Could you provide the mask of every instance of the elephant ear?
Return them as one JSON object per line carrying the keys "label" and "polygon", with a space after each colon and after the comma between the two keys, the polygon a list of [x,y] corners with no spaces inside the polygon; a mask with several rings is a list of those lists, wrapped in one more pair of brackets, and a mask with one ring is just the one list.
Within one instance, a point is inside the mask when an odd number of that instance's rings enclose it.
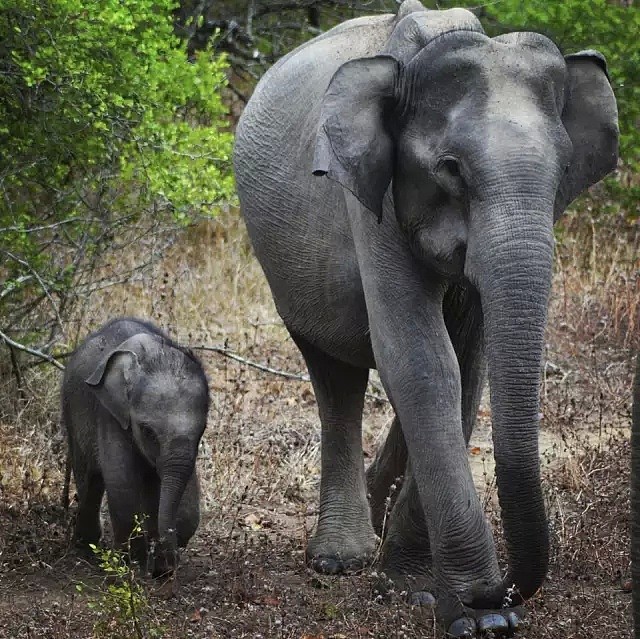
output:
{"label": "elephant ear", "polygon": [[398,81],[400,70],[398,62],[391,56],[382,55],[369,58],[354,59],[343,64],[334,75],[324,95],[316,140],[313,174],[317,176],[326,175],[353,193],[364,206],[381,218],[383,198],[392,178],[394,157],[394,144],[390,129],[390,122],[395,103],[395,88]]}
{"label": "elephant ear", "polygon": [[618,135],[617,104],[609,80],[605,58],[598,51],[588,50],[566,56],[567,76],[566,98],[562,118],[564,125],[573,145],[573,154],[557,193],[555,205],[555,214],[556,220],[571,202],[581,193],[604,177],[616,168],[618,156]]}
{"label": "elephant ear", "polygon": [[137,354],[131,350],[125,348],[121,345],[103,358],[93,372],[84,382],[90,386],[100,402],[126,431],[130,425],[130,397],[131,389],[140,375],[140,364]]}

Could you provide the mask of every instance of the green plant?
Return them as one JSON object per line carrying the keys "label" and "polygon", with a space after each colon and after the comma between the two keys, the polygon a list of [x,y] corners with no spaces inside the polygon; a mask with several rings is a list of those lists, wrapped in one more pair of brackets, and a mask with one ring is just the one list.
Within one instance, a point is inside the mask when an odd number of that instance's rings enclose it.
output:
{"label": "green plant", "polygon": [[[129,538],[127,552],[101,547],[90,543],[91,549],[98,561],[100,568],[108,575],[103,589],[94,591],[87,604],[90,609],[96,613],[97,619],[94,624],[94,631],[97,636],[113,639],[142,639],[146,637],[162,637],[162,627],[153,619],[152,608],[142,583],[137,578],[134,566],[129,563],[132,543],[144,535],[141,520],[136,517],[136,523]],[[85,584],[80,583],[76,585],[76,590],[81,593],[89,589]]]}

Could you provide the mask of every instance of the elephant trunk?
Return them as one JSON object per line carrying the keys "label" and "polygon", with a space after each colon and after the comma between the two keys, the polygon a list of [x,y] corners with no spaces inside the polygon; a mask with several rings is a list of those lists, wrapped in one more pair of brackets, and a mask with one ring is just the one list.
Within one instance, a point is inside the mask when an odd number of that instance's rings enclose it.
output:
{"label": "elephant trunk", "polygon": [[170,569],[177,565],[177,519],[178,511],[186,486],[194,471],[195,457],[174,458],[175,456],[161,466],[161,480],[158,519],[158,530],[160,550]]}
{"label": "elephant trunk", "polygon": [[636,371],[633,394],[633,406],[631,452],[632,463],[631,476],[631,508],[632,512],[631,529],[631,556],[633,589],[632,593],[633,601],[634,635],[636,639],[640,639],[640,355],[637,356]]}
{"label": "elephant trunk", "polygon": [[541,586],[547,573],[549,548],[548,530],[540,478],[538,442],[539,412],[539,386],[543,352],[548,300],[552,278],[553,242],[551,202],[524,207],[521,200],[488,211],[486,206],[479,212],[484,224],[475,253],[474,278],[480,291],[485,323],[485,340],[490,384],[496,476],[504,530],[509,556],[509,571],[505,583],[506,588],[513,588],[512,603],[531,597]]}

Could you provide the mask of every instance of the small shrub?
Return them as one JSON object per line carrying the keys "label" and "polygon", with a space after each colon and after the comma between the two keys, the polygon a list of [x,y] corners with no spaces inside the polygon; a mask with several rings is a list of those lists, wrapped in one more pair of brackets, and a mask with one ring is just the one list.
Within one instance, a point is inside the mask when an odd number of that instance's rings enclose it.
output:
{"label": "small shrub", "polygon": [[[127,557],[130,553],[132,540],[144,534],[140,520],[137,519],[129,541],[128,553],[119,550],[104,548],[91,544],[90,548],[98,560],[100,567],[108,577],[102,590],[92,590],[87,606],[98,615],[94,625],[94,632],[97,637],[108,637],[112,639],[139,639],[163,636],[163,629],[154,619],[152,607],[142,583],[137,578],[134,565],[129,564]],[[75,588],[82,594],[89,588],[80,582]]]}

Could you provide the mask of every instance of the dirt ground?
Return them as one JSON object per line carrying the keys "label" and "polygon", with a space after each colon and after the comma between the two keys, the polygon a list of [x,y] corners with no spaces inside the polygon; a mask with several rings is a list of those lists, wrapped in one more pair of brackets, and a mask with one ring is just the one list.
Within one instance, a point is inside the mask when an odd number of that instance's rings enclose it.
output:
{"label": "dirt ground", "polygon": [[[76,638],[107,637],[290,638],[294,639],[395,638],[441,637],[431,610],[409,607],[399,592],[386,603],[374,598],[375,568],[347,577],[322,577],[305,568],[303,551],[316,517],[319,470],[319,426],[311,384],[267,373],[212,352],[200,351],[210,379],[213,404],[198,463],[203,490],[203,522],[184,555],[175,581],[161,585],[139,579],[146,604],[139,611],[138,626],[117,621],[103,602],[110,585],[116,584],[92,560],[78,555],[70,543],[74,504],[68,516],[59,505],[63,476],[64,443],[57,422],[57,372],[39,366],[29,374],[29,398],[0,411],[0,637]],[[630,332],[637,329],[615,315],[616,305],[604,305],[614,285],[638,299],[638,263],[619,258],[613,280],[575,274],[574,248],[560,248],[551,310],[547,359],[542,392],[541,454],[552,541],[551,569],[545,588],[527,605],[528,624],[519,636],[535,639],[563,637],[615,639],[630,637],[628,510]],[[303,362],[279,321],[262,276],[235,216],[229,215],[189,232],[149,276],[94,296],[89,311],[81,319],[84,332],[118,313],[152,317],[180,340],[191,345],[225,345],[245,358],[291,373],[305,373]],[[485,401],[469,454],[477,485],[503,554],[491,460],[490,409]],[[393,416],[387,401],[368,398],[365,410],[365,456],[371,460]],[[11,388],[9,379],[0,390],[5,399]],[[374,379],[371,394],[382,394]],[[622,284],[616,279],[621,272],[628,279]]]}

